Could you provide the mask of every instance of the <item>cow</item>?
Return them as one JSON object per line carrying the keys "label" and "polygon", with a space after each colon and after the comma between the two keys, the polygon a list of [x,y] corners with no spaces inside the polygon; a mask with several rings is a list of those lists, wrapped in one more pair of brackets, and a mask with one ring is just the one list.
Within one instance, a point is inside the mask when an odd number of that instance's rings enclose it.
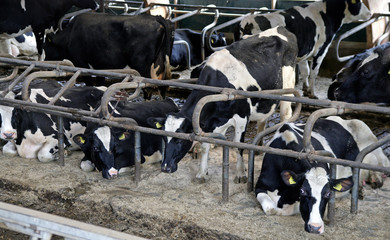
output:
{"label": "cow", "polygon": [[[203,60],[202,61],[201,51],[202,33],[197,32],[189,29],[175,29],[174,41],[184,41],[188,43],[189,47],[190,63],[188,63],[188,52],[187,47],[183,44],[174,44],[172,49],[172,53],[170,59],[170,64],[177,70],[182,70],[189,66],[194,66],[200,64]],[[221,47],[227,45],[225,37],[223,33],[219,33],[211,35],[211,45],[214,47]],[[207,57],[214,52],[204,45],[205,57]]]}
{"label": "cow", "polygon": [[[161,16],[165,19],[170,19],[171,17],[171,8],[168,6],[162,6],[156,5],[152,7],[151,8],[148,12],[148,14],[155,16]],[[142,1],[144,2],[143,4],[145,8],[148,7],[152,6],[152,5],[161,3],[162,4],[170,4],[170,1],[168,0],[146,0]]]}
{"label": "cow", "polygon": [[22,55],[20,56],[28,56],[33,57],[38,56],[38,51],[34,33],[32,32],[28,32],[9,40],[11,41],[12,55],[15,57]]}
{"label": "cow", "polygon": [[[14,109],[14,107],[0,105],[0,139],[8,142],[3,146],[3,154],[7,156],[16,156],[17,154],[16,148],[13,141],[16,137],[16,129],[12,127],[11,121],[12,117],[12,113]],[[46,80],[41,82],[33,81],[30,85],[30,89],[41,89],[46,90],[61,87],[61,85],[56,81]],[[9,92],[3,97],[9,99],[15,99],[16,95],[20,94],[20,88],[15,88]],[[0,93],[3,94],[3,92]]]}
{"label": "cow", "polygon": [[[291,215],[300,213],[304,221],[306,232],[323,234],[324,230],[323,216],[331,191],[344,192],[350,189],[353,185],[351,167],[337,166],[336,179],[330,179],[328,163],[310,162],[304,159],[300,160],[290,157],[266,153],[264,156],[261,171],[255,189],[255,195],[263,210],[268,215]],[[357,119],[345,120],[337,116],[332,116],[325,119],[319,119],[314,125],[311,137],[311,142],[314,149],[327,151],[334,157],[354,161],[360,151],[369,145],[378,141],[368,126],[363,122]],[[267,145],[273,148],[292,150],[298,152],[303,152],[303,138],[304,124],[286,123],[279,128]],[[382,173],[365,170],[360,170],[360,183],[355,183],[361,186],[366,182],[371,184],[374,189],[383,186]],[[385,167],[390,167],[390,161],[384,154],[380,147],[366,156],[362,162]]]}
{"label": "cow", "polygon": [[390,58],[390,43],[386,43],[374,48],[369,49],[361,53],[357,54],[345,64],[345,66],[333,77],[333,81],[328,90],[328,99],[342,101],[353,103],[360,103],[367,102],[390,105],[390,74],[389,70]]}
{"label": "cow", "polygon": [[[24,110],[15,108],[12,113],[11,120],[11,125],[16,131],[16,137],[7,140],[14,140],[17,152],[22,158],[37,158],[42,162],[47,162],[56,160],[58,151],[58,143],[57,136],[58,134],[57,117],[52,115]],[[65,91],[61,98],[54,105],[71,108],[87,110],[91,111],[95,109],[97,104],[103,95],[107,87],[74,87]],[[78,149],[78,145],[73,142],[72,137],[84,131],[86,127],[86,123],[81,121],[64,118],[64,143],[68,150],[74,150]],[[45,104],[49,102],[61,88],[46,89],[48,90],[38,89],[31,89],[30,101]],[[20,99],[21,95],[17,95],[15,99]]]}
{"label": "cow", "polygon": [[172,23],[168,20],[163,19],[161,16],[141,15],[132,16],[124,15],[111,15],[100,13],[85,13],[77,16],[72,20],[64,30],[51,35],[44,47],[46,55],[46,60],[58,60],[67,59],[73,62],[74,65],[78,67],[100,69],[118,69],[128,67],[137,70],[144,77],[162,80],[171,78],[169,59],[172,49],[174,32]]}
{"label": "cow", "polygon": [[359,0],[323,0],[310,3],[300,6],[295,6],[286,10],[282,10],[271,13],[250,15],[244,18],[239,24],[239,33],[236,31],[236,39],[248,34],[254,34],[276,26],[284,26],[297,37],[299,51],[298,58],[299,71],[303,80],[303,94],[311,98],[316,98],[314,90],[314,84],[322,62],[336,33],[343,24],[361,20],[368,20],[371,14],[367,7]]}
{"label": "cow", "polygon": [[[83,134],[79,134],[73,137],[74,142],[79,145],[85,155],[81,161],[80,167],[85,171],[91,171],[97,169],[102,172],[103,177],[109,179],[116,176],[135,164],[134,139],[134,132],[125,129],[110,127],[89,123]],[[125,117],[134,119],[140,126],[149,127],[147,119],[151,117],[163,117],[167,114],[177,112],[179,109],[172,99],[167,99],[160,101],[138,102],[128,102],[124,101],[116,102],[110,102],[109,105],[114,117]],[[145,133],[141,133],[141,162],[153,163],[162,159],[162,137]]]}
{"label": "cow", "polygon": [[[9,43],[9,39],[31,31],[35,34],[38,54],[41,55],[43,46],[45,31],[53,31],[57,29],[58,22],[71,8],[73,6],[84,9],[90,9],[95,10],[100,6],[93,0],[58,0],[54,1],[42,0],[2,0],[0,3],[0,41],[4,40]],[[11,55],[11,50],[8,51]]]}
{"label": "cow", "polygon": [[[202,85],[237,89],[245,91],[256,91],[274,89],[293,88],[295,83],[295,63],[297,52],[297,45],[295,36],[283,27],[277,27],[234,43],[227,47],[214,53],[207,59],[196,84]],[[233,126],[235,130],[234,142],[243,141],[248,121],[257,121],[264,124],[266,120],[276,109],[278,102],[274,100],[251,98],[224,102],[213,102],[205,105],[200,116],[200,125],[204,132],[210,132],[224,134],[229,127]],[[166,118],[156,119],[149,119],[149,123],[157,122],[164,126],[165,131],[188,133],[193,132],[192,119],[194,108],[200,99],[214,93],[206,91],[193,90],[188,97],[181,110],[176,114],[169,114]],[[191,147],[192,141],[168,137],[163,161],[161,167],[163,172],[171,173],[176,171],[178,162],[184,157]],[[203,181],[207,173],[207,163],[210,144],[202,142],[201,161],[200,169],[195,178]],[[246,177],[242,159],[242,151],[237,151],[237,182],[245,181]],[[281,118],[286,119],[291,116],[291,109],[288,104],[281,106]]]}

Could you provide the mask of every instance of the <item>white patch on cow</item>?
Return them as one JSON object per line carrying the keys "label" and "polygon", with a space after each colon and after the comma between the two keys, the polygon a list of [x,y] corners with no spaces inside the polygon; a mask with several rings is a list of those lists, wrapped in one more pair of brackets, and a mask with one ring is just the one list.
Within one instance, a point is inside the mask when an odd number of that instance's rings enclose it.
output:
{"label": "white patch on cow", "polygon": [[196,173],[196,178],[199,179],[205,179],[208,169],[208,160],[209,152],[211,145],[208,143],[205,142],[201,144],[201,151],[200,149],[201,159],[200,165],[197,175]]}
{"label": "white patch on cow", "polygon": [[360,20],[364,21],[370,19],[371,15],[372,15],[370,11],[365,5],[362,1],[361,6],[359,13],[357,15],[353,15],[349,12],[348,7],[348,3],[344,11],[344,14],[345,16],[343,20],[343,23],[348,23],[355,22]]}
{"label": "white patch on cow", "polygon": [[[54,98],[47,96],[47,95],[43,89],[38,88],[36,89],[31,89],[30,98],[31,101],[33,102],[37,102],[37,96],[39,95],[49,101],[50,101]],[[59,99],[60,100],[64,102],[71,102],[71,99],[64,98],[62,95]]]}
{"label": "white patch on cow", "polygon": [[160,151],[156,151],[156,152],[149,156],[145,155],[143,155],[145,159],[144,165],[145,164],[150,164],[158,162],[162,160],[162,155]]}
{"label": "white patch on cow", "polygon": [[89,160],[83,160],[85,161],[81,161],[80,166],[81,169],[86,172],[91,172],[95,170],[95,165]]}
{"label": "white patch on cow", "polygon": [[37,158],[38,152],[43,146],[45,143],[47,139],[46,138],[43,134],[41,130],[42,129],[37,129],[37,130],[34,134],[30,132],[32,131],[30,130],[26,131],[24,134],[25,139],[22,140],[21,144],[16,146],[19,156],[23,157],[24,158]]}
{"label": "white patch on cow", "polygon": [[[279,14],[261,14],[263,15],[270,21],[270,25],[273,27],[280,26],[285,26],[285,19],[283,15]],[[248,23],[248,25],[251,24],[253,25],[253,29],[252,32],[253,34],[261,32],[259,25],[259,24],[256,23],[255,17],[259,15],[253,14],[255,15],[250,15],[246,17],[241,21],[240,26],[242,28],[244,28]],[[241,36],[242,37],[244,38],[245,37]]]}
{"label": "white patch on cow", "polygon": [[[343,126],[353,137],[360,151],[366,147],[378,141],[377,137],[373,133],[369,127],[362,121],[357,119],[348,120],[344,120],[337,116],[326,117],[328,119],[336,122]],[[390,162],[380,147],[366,155],[363,160],[363,163],[384,167],[390,167]],[[381,182],[383,181],[381,173],[362,169],[360,171],[359,184],[361,187],[363,181],[372,180],[376,181]],[[341,178],[348,177],[352,175],[351,169],[348,167],[344,167],[337,165],[337,178]]]}
{"label": "white patch on cow", "polygon": [[100,127],[95,130],[94,133],[102,143],[105,148],[108,152],[110,151],[111,133],[111,131],[109,127],[107,126],[102,126],[104,127]]}
{"label": "white patch on cow", "polygon": [[298,140],[295,134],[293,133],[295,132],[289,131],[285,131],[281,134],[281,138],[285,143],[287,145],[293,142],[298,143]]}
{"label": "white patch on cow", "polygon": [[[166,120],[164,127],[165,132],[166,131],[175,132],[179,129],[183,122],[184,122],[185,118],[177,118],[171,115],[169,115]],[[167,142],[169,143],[171,141],[172,137],[167,137]]]}
{"label": "white patch on cow", "polygon": [[111,177],[114,176],[118,175],[118,170],[112,167],[112,168],[109,169],[108,172]]}
{"label": "white patch on cow", "polygon": [[16,48],[17,52],[17,54],[16,56],[20,55],[29,56],[33,56],[38,55],[37,45],[36,42],[35,35],[31,36],[24,34],[25,41],[21,43],[19,42],[14,38],[13,37],[10,41],[11,43],[11,47],[12,47]]}
{"label": "white patch on cow", "polygon": [[227,78],[230,84],[231,84],[237,89],[241,88],[246,91],[249,87],[253,86],[257,87],[260,92],[261,88],[257,82],[252,76],[247,69],[245,64],[237,59],[232,55],[231,55],[229,51],[225,49],[221,49],[223,50],[218,51],[218,54],[212,54],[207,61],[207,65],[217,71],[222,71]]}
{"label": "white patch on cow", "polygon": [[[16,139],[17,135],[17,131],[16,129],[12,127],[11,123],[13,107],[4,106],[0,106],[1,127],[0,130],[0,138],[6,140],[12,140]],[[13,92],[9,92],[5,97],[5,98],[10,99],[14,99],[15,96]]]}
{"label": "white patch on cow", "polygon": [[374,60],[379,57],[378,53],[374,53],[370,55],[362,61],[358,68],[359,69],[365,65],[366,64],[373,60]]}
{"label": "white patch on cow", "polygon": [[277,204],[280,199],[281,195],[278,195],[278,190],[272,191],[274,192],[267,191],[267,194],[263,193],[259,193],[257,196],[257,199],[261,205],[264,212],[268,215],[280,215],[287,216],[294,215],[298,213],[299,213],[299,202],[295,202],[294,204],[283,204],[282,208],[277,207]]}
{"label": "white patch on cow", "polygon": [[26,11],[25,0],[21,0],[20,5],[21,3],[21,8],[25,11]]}
{"label": "white patch on cow", "polygon": [[15,144],[13,141],[8,141],[3,147],[3,155],[10,157],[12,157],[17,156],[17,152]]}
{"label": "white patch on cow", "polygon": [[[283,66],[282,69],[283,89],[294,89],[295,85],[295,68],[291,66]],[[287,120],[287,119],[291,118],[292,115],[291,102],[281,101],[280,104],[280,111],[281,121]],[[293,94],[288,94],[285,96],[293,96]]]}
{"label": "white patch on cow", "polygon": [[316,202],[313,204],[308,223],[310,225],[317,226],[321,226],[320,231],[320,233],[323,233],[324,229],[324,225],[320,212],[320,205],[322,197],[321,193],[324,187],[329,181],[329,179],[327,173],[324,168],[318,167],[319,168],[314,168],[310,169],[310,171],[305,174],[306,178],[311,188],[311,194],[312,198],[316,199]]}
{"label": "white patch on cow", "polygon": [[285,41],[288,42],[288,41],[287,37],[278,33],[277,28],[278,27],[273,27],[275,28],[271,28],[266,30],[262,32],[258,35],[258,38],[273,36],[276,36]]}
{"label": "white patch on cow", "polygon": [[111,110],[112,111],[114,111],[112,112],[118,115],[121,115],[115,108],[111,103],[110,101],[108,104]]}

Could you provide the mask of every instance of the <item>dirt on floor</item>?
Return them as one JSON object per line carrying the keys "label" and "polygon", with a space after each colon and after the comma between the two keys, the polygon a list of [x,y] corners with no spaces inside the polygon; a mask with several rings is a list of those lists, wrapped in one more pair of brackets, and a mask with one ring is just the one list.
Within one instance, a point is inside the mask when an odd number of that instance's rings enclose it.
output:
{"label": "dirt on floor", "polygon": [[[195,177],[200,162],[189,154],[179,163],[178,171],[172,174],[161,173],[159,164],[143,165],[141,171],[141,182],[136,186],[134,179],[134,169],[111,180],[103,179],[100,172],[83,172],[79,166],[83,153],[75,151],[65,159],[65,166],[61,166],[56,162],[42,163],[35,159],[25,159],[17,157],[6,157],[0,154],[0,168],[3,172],[0,176],[0,201],[66,217],[151,239],[303,239],[390,239],[389,227],[390,219],[390,178],[386,179],[384,186],[379,190],[373,190],[366,186],[365,199],[359,201],[359,210],[357,215],[350,213],[350,198],[337,199],[336,204],[335,226],[326,226],[324,235],[313,235],[304,231],[303,221],[300,216],[266,216],[255,198],[254,192],[247,192],[246,184],[237,184],[233,183],[235,167],[235,154],[230,150],[229,202],[222,203],[222,148],[217,146],[211,150],[207,180],[203,183],[198,182]],[[1,230],[0,239],[28,239],[28,237],[17,233]],[[376,122],[369,126],[376,126],[379,132],[388,134],[388,125]],[[261,155],[257,155],[255,162],[255,182],[257,179],[261,165]],[[329,86],[330,79],[324,79],[319,85]],[[320,98],[327,98],[323,91],[318,91]],[[250,132],[256,131],[252,128]]]}

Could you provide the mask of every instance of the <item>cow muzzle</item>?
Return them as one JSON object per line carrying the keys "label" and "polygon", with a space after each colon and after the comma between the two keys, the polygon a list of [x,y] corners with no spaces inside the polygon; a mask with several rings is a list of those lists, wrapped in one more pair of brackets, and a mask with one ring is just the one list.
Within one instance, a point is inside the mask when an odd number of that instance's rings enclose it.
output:
{"label": "cow muzzle", "polygon": [[16,132],[4,132],[2,135],[2,139],[7,140],[14,140],[16,137]]}
{"label": "cow muzzle", "polygon": [[324,226],[321,224],[308,224],[308,232],[311,233],[318,234],[322,234],[324,231]]}
{"label": "cow muzzle", "polygon": [[114,168],[110,168],[108,171],[108,173],[109,179],[110,179],[114,178],[118,176],[118,170]]}
{"label": "cow muzzle", "polygon": [[167,173],[172,173],[176,171],[177,170],[177,166],[176,164],[172,165],[168,165],[167,163],[162,163],[161,167],[161,171]]}

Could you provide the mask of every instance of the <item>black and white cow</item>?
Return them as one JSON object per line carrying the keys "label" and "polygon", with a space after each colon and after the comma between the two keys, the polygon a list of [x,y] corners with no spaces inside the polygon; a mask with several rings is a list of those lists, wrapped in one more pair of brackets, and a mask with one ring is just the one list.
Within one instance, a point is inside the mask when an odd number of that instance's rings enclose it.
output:
{"label": "black and white cow", "polygon": [[359,20],[366,20],[370,18],[371,14],[367,7],[359,0],[322,0],[300,6],[295,6],[289,9],[263,14],[256,14],[248,16],[240,22],[240,38],[244,35],[257,33],[276,26],[284,26],[290,31],[295,34],[297,38],[299,51],[298,56],[299,71],[303,80],[303,87],[304,95],[315,98],[314,87],[315,78],[317,77],[321,64],[336,33],[343,24],[353,22]]}
{"label": "black and white cow", "polygon": [[[85,171],[91,171],[97,169],[102,172],[103,178],[110,178],[117,175],[126,169],[126,168],[135,164],[135,156],[134,147],[135,141],[134,136],[134,132],[118,128],[113,128],[106,126],[101,126],[89,123],[84,133],[76,135],[73,139],[80,147],[83,151],[85,155],[81,161],[81,168]],[[172,99],[166,99],[162,101],[138,102],[111,102],[109,106],[112,111],[114,105],[113,117],[125,117],[134,119],[140,126],[149,127],[147,119],[151,117],[163,117],[167,114],[177,112],[179,109]],[[161,161],[162,157],[162,136],[141,133],[141,162],[153,163],[151,162]]]}
{"label": "black and white cow", "polygon": [[[315,162],[311,163],[306,160],[299,160],[289,157],[265,153],[263,158],[262,169],[255,188],[256,197],[267,215],[291,215],[300,213],[305,223],[305,231],[313,233],[324,233],[324,227],[323,217],[331,191],[345,192],[353,186],[351,167],[337,166],[336,180],[329,179],[329,168],[327,164]],[[344,120],[339,117],[332,116],[325,119],[320,119],[314,124],[311,140],[313,147],[317,150],[324,150],[330,152],[334,157],[354,161],[361,150],[367,146],[378,141],[367,125],[359,120]],[[273,148],[286,149],[301,152],[303,148],[303,136],[304,124],[287,123],[280,127],[267,145]],[[360,186],[369,181],[372,187],[377,188],[383,185],[382,173],[365,170],[360,171]],[[380,147],[366,156],[362,162],[385,167],[390,166],[389,160],[384,154]]]}
{"label": "black and white cow", "polygon": [[[9,138],[6,140],[14,140],[17,153],[24,158],[37,158],[42,162],[48,162],[56,159],[58,150],[57,129],[57,117],[42,113],[32,112],[15,108],[12,112],[11,125],[17,132],[12,134],[13,138]],[[107,87],[75,87],[65,91],[61,98],[54,105],[78,109],[89,110],[95,109],[96,105],[100,100],[104,93]],[[74,144],[72,137],[85,131],[86,123],[75,120],[64,118],[64,139],[66,147],[70,150],[78,149],[78,145]],[[48,90],[38,89],[31,89],[30,98],[31,102],[44,103],[48,103],[61,88],[46,89]],[[21,99],[19,94],[15,99]]]}
{"label": "black and white cow", "polygon": [[[190,65],[193,66],[200,64],[202,61],[201,50],[202,34],[198,32],[188,29],[175,29],[174,41],[180,41],[182,40],[187,42],[190,48],[189,50],[190,56]],[[170,59],[170,64],[177,70],[181,70],[185,69],[188,65],[188,50],[184,44],[174,44],[172,49],[172,53]],[[211,35],[211,45],[214,47],[221,47],[227,45],[225,37],[223,33],[219,33]],[[213,53],[206,45],[205,48],[205,57],[207,57]]]}
{"label": "black and white cow", "polygon": [[98,4],[93,0],[58,0],[54,1],[46,0],[2,0],[0,3],[0,41],[2,40],[9,41],[11,38],[19,36],[24,33],[33,31],[36,37],[38,53],[42,55],[42,50],[45,31],[49,30],[53,31],[57,29],[58,21],[74,6],[84,9],[90,9],[95,10],[98,8]]}
{"label": "black and white cow", "polygon": [[[297,46],[295,36],[284,28],[280,27],[267,30],[262,33],[234,43],[228,47],[212,54],[205,63],[196,84],[237,89],[248,91],[255,91],[271,89],[293,88],[295,81],[295,62],[297,51]],[[223,102],[215,102],[206,104],[200,116],[200,125],[205,132],[211,132],[225,134],[228,128],[232,126],[235,128],[234,142],[243,141],[247,125],[249,121],[265,122],[277,107],[278,102],[273,100],[253,98]],[[162,122],[166,131],[192,133],[192,117],[195,105],[203,97],[214,93],[203,91],[193,90],[187,99],[179,113],[168,115],[166,119],[155,119]],[[165,155],[162,165],[162,171],[170,173],[176,171],[178,162],[184,157],[192,145],[191,141],[168,137]],[[203,143],[200,169],[196,177],[202,179],[207,175],[207,163],[210,144]],[[245,180],[246,176],[242,158],[242,150],[237,155],[237,176],[239,181]],[[292,112],[289,103],[281,108],[281,115],[282,119],[290,117]]]}
{"label": "black and white cow", "polygon": [[111,15],[99,13],[85,13],[77,16],[72,20],[64,30],[50,36],[45,44],[44,48],[46,55],[46,60],[58,60],[67,59],[73,62],[75,66],[79,67],[99,69],[118,69],[129,67],[136,70],[144,77],[156,79],[169,79],[171,76],[170,72],[169,57],[172,51],[173,39],[173,24],[169,21],[164,19],[160,16],[142,15],[131,16],[127,15]]}
{"label": "black and white cow", "polygon": [[328,98],[331,100],[335,100],[356,103],[368,102],[386,104],[390,104],[390,42],[370,49],[356,55],[346,63],[346,65],[333,77],[333,81],[328,90]]}

